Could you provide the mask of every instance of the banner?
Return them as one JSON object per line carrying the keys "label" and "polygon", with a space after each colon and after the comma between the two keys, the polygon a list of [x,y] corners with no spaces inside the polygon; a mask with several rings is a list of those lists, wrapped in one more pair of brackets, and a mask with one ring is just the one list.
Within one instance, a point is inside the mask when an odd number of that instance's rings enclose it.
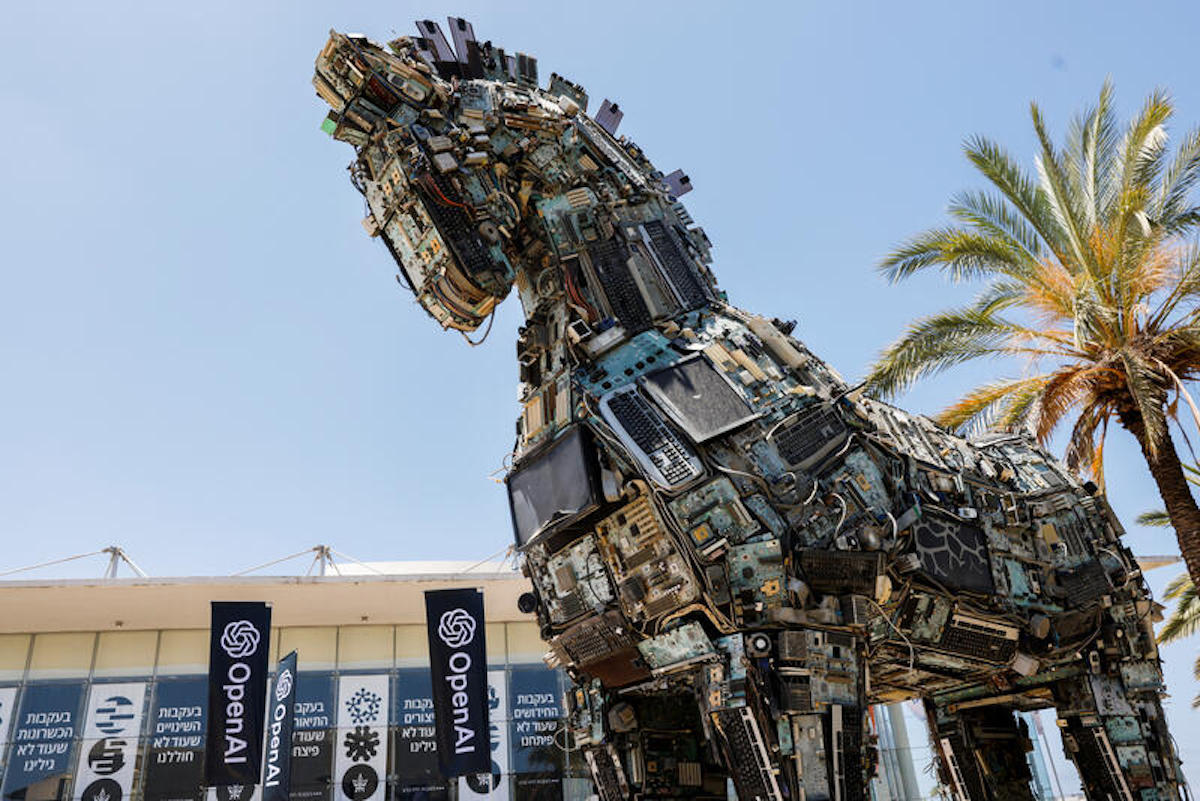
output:
{"label": "banner", "polygon": [[487,798],[491,801],[509,801],[508,775],[510,771],[509,758],[508,697],[504,670],[487,671],[489,718],[489,767],[486,771],[462,776],[459,780],[458,801],[474,801]]}
{"label": "banner", "polygon": [[398,673],[395,689],[397,714],[394,720],[392,762],[394,771],[398,777],[395,796],[400,801],[448,801],[450,783],[440,772],[436,750],[435,729],[430,671],[426,668],[401,668]]}
{"label": "banner", "polygon": [[78,719],[84,693],[82,684],[48,683],[27,685],[23,691],[18,714],[14,719],[8,758],[0,796],[6,799],[22,798],[31,800],[59,797],[72,768],[71,752],[74,739],[79,730]]}
{"label": "banner", "polygon": [[208,683],[208,730],[206,742],[205,781],[210,787],[255,785],[260,781],[271,614],[270,608],[263,602],[213,602]]}
{"label": "banner", "polygon": [[386,794],[386,781],[389,699],[389,677],[385,675],[352,675],[339,677],[339,690],[336,770],[334,776],[336,801],[382,801]]}
{"label": "banner", "polygon": [[145,682],[115,684],[94,684],[90,690],[84,723],[83,740],[77,762],[73,796],[76,801],[121,801],[129,796],[132,788],[146,691]]}
{"label": "banner", "polygon": [[265,801],[288,801],[289,797],[293,728],[297,679],[297,652],[293,651],[279,661],[271,695],[263,783]]}
{"label": "banner", "polygon": [[512,722],[510,727],[513,781],[513,797],[518,801],[562,801],[562,781],[565,769],[563,743],[564,713],[560,698],[560,677],[558,673],[540,665],[518,665],[511,668],[509,707]]}
{"label": "banner", "polygon": [[289,794],[291,801],[328,801],[333,780],[334,747],[337,734],[334,717],[336,713],[334,677],[327,674],[306,673],[299,674],[295,699],[295,711]]}
{"label": "banner", "polygon": [[151,737],[143,784],[145,801],[200,801],[203,778],[203,757],[207,682],[203,676],[175,679],[162,679],[157,683],[150,727]]}
{"label": "banner", "polygon": [[16,687],[0,687],[0,776],[2,776],[5,763],[5,755],[7,751],[8,737],[12,722],[16,715]]}
{"label": "banner", "polygon": [[469,588],[425,592],[428,637],[431,663],[437,752],[442,775],[449,777],[490,772],[492,764],[489,734],[484,610],[482,592]]}

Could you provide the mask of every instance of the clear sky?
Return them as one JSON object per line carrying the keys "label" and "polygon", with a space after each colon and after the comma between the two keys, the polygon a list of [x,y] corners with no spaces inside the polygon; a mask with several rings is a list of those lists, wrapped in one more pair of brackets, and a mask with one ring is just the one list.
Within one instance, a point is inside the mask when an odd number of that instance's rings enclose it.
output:
{"label": "clear sky", "polygon": [[[504,304],[489,342],[476,350],[437,328],[396,284],[386,250],[361,229],[362,203],[345,174],[352,150],[318,131],[325,109],[310,87],[313,61],[331,26],[384,39],[413,32],[414,19],[465,15],[481,38],[536,55],[544,78],[555,70],[625,110],[623,128],[665,170],[684,167],[697,189],[684,200],[715,244],[715,270],[734,303],[761,313],[800,320],[796,334],[853,381],[907,320],[969,296],[970,288],[947,288],[934,277],[891,288],[872,269],[883,253],[909,235],[941,221],[950,194],[979,184],[960,152],[964,136],[985,132],[1032,166],[1031,98],[1040,102],[1057,134],[1111,75],[1125,117],[1155,85],[1169,87],[1177,102],[1176,136],[1200,122],[1200,93],[1194,51],[1200,15],[1197,4],[901,3],[529,2],[246,3],[24,3],[7,6],[0,39],[0,271],[0,570],[120,543],[155,575],[227,574],[323,542],[363,560],[482,559],[504,548],[511,536],[503,487],[489,479],[514,440],[516,302]],[[1118,430],[1108,455],[1110,494],[1137,553],[1174,552],[1171,535],[1136,528],[1134,515],[1160,504],[1135,446]],[[1189,710],[1196,641],[1165,649],[1176,733],[1190,767],[1200,764],[1200,714]],[[933,412],[972,380],[1021,367],[988,364],[923,386],[902,401],[910,409]],[[96,575],[101,564],[59,567],[43,575]],[[1176,569],[1149,574],[1159,591]]]}

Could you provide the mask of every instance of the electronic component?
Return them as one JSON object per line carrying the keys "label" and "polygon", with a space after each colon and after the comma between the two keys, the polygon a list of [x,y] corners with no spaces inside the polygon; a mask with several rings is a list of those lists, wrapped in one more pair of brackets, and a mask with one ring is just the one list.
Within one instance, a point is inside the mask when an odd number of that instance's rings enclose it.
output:
{"label": "electronic component", "polygon": [[792,466],[807,469],[842,445],[849,431],[835,408],[828,404],[815,404],[798,413],[794,420],[775,431],[773,438],[781,456]]}
{"label": "electronic component", "polygon": [[924,514],[912,527],[914,545],[924,571],[949,587],[991,595],[995,591],[985,533],[977,525],[934,514]]}
{"label": "electronic component", "polygon": [[721,476],[689,492],[670,502],[669,508],[687,532],[697,551],[703,555],[709,555],[728,544],[740,544],[761,530],[758,524],[743,505],[734,486],[728,478]]}
{"label": "electronic component", "polygon": [[525,456],[506,479],[513,525],[518,546],[523,546],[543,532],[574,522],[597,508],[601,502],[597,463],[590,433],[582,426],[576,425],[546,447]]}
{"label": "electronic component", "polygon": [[609,565],[617,585],[622,604],[630,618],[636,620],[654,620],[698,599],[699,591],[692,569],[678,552],[671,537],[662,529],[649,498],[643,496],[627,504],[600,522],[596,529],[601,539]]}
{"label": "electronic component", "polygon": [[758,723],[751,711],[745,707],[717,711],[713,713],[714,721],[729,753],[729,761],[739,798],[749,801],[777,801],[781,798],[778,786]]}
{"label": "electronic component", "polygon": [[697,354],[642,378],[640,382],[645,390],[670,417],[695,443],[702,443],[755,419],[758,415],[749,406],[743,397],[721,373],[713,368],[703,356]]}
{"label": "electronic component", "polygon": [[638,648],[649,667],[656,674],[685,667],[697,661],[707,659],[714,654],[713,645],[699,624],[693,622],[684,625],[657,636],[638,643]]}
{"label": "electronic component", "polygon": [[797,563],[806,582],[813,591],[830,594],[857,593],[874,597],[877,593],[877,581],[882,574],[884,555],[878,552],[828,551],[813,549],[803,549],[797,553]]}
{"label": "electronic component", "polygon": [[593,778],[594,785],[601,801],[625,801],[628,797],[628,784],[619,758],[611,746],[594,746],[584,750],[584,756]]}
{"label": "electronic component", "polygon": [[658,411],[640,393],[634,386],[611,391],[600,399],[601,415],[654,482],[668,489],[674,489],[684,486],[702,475],[703,471],[700,461],[690,446],[669,427]]}
{"label": "electronic component", "polygon": [[704,285],[697,275],[691,262],[681,247],[675,234],[661,220],[651,220],[641,226],[643,241],[653,254],[659,267],[667,278],[684,309],[693,309],[706,302],[708,298]]}
{"label": "electronic component", "polygon": [[939,645],[941,649],[961,654],[965,656],[993,663],[1006,664],[1010,662],[1016,653],[1018,638],[1018,629],[1014,626],[995,623],[984,619],[955,612],[944,629]]}
{"label": "electronic component", "polygon": [[592,244],[588,249],[590,263],[614,317],[628,333],[637,333],[649,327],[651,322],[650,313],[629,265],[631,253],[625,243],[615,238]]}

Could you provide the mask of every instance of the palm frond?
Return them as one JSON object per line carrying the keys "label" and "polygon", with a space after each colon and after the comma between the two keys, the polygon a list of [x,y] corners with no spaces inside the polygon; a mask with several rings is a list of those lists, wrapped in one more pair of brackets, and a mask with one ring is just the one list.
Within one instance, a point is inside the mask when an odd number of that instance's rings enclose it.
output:
{"label": "palm frond", "polygon": [[1033,265],[1041,259],[1043,248],[1037,233],[1032,226],[1010,207],[1003,198],[990,193],[978,191],[964,191],[952,197],[948,210],[952,216],[1004,241],[1014,249],[1023,253]]}
{"label": "palm frond", "polygon": [[[1056,333],[1033,329],[1000,317],[995,313],[975,308],[965,308],[920,318],[911,325],[902,337],[885,348],[865,381],[867,393],[885,399],[905,390],[915,381],[966,361],[982,357],[1019,354],[1032,355],[1063,355],[1062,343],[1055,339]],[[1023,343],[1034,343],[1045,342],[1046,347],[1033,347]]]}
{"label": "palm frond", "polygon": [[1192,210],[1188,205],[1188,199],[1200,176],[1200,126],[1190,132],[1182,139],[1175,157],[1164,171],[1153,209],[1155,221],[1171,234],[1178,234],[1189,228],[1188,212]]}
{"label": "palm frond", "polygon": [[1099,278],[1100,268],[1087,245],[1090,233],[1081,217],[1078,197],[1070,191],[1064,163],[1048,134],[1039,107],[1031,103],[1031,116],[1042,151],[1035,161],[1041,189],[1069,246],[1073,259],[1065,262],[1064,266],[1075,265],[1076,269],[1086,270]]}
{"label": "palm frond", "polygon": [[1165,599],[1177,601],[1175,607],[1156,637],[1160,643],[1168,643],[1193,635],[1200,627],[1200,597],[1197,593],[1197,589],[1189,575],[1185,573],[1172,580],[1164,594]]}
{"label": "palm frond", "polygon": [[994,423],[996,415],[1016,398],[1033,389],[1038,391],[1031,394],[1037,395],[1046,380],[1046,375],[1027,378],[992,382],[976,388],[937,415],[934,419],[944,427],[965,434],[975,434],[987,429]]}
{"label": "palm frond", "polygon": [[1170,517],[1165,510],[1154,510],[1139,514],[1135,520],[1138,525],[1149,527],[1171,527]]}
{"label": "palm frond", "polygon": [[1036,183],[1028,177],[1002,147],[983,136],[972,136],[964,144],[964,150],[969,160],[1001,193],[1022,216],[1047,247],[1059,260],[1064,261],[1063,234]]}
{"label": "palm frond", "polygon": [[955,228],[941,228],[924,232],[903,245],[883,259],[879,267],[891,282],[895,282],[928,267],[940,267],[945,275],[954,282],[998,275],[1018,275],[1027,270],[1028,257],[1020,248],[998,236]]}

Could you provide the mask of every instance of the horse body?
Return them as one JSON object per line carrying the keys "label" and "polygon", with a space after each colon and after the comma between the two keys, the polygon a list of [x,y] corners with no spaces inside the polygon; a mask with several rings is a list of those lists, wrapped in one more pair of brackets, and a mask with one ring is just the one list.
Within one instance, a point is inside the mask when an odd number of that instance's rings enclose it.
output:
{"label": "horse body", "polygon": [[1055,706],[1069,756],[1079,768],[1089,799],[1179,799],[1180,772],[1161,706],[1162,681],[1152,627],[1156,610],[1108,503],[1025,436],[997,435],[970,442],[889,405],[863,397],[789,334],[793,327],[731,306],[712,276],[709,242],[678,201],[688,179],[656,170],[636,145],[614,135],[621,113],[607,101],[593,120],[584,89],[556,75],[539,89],[534,59],[478,43],[463,20],[451,20],[457,53],[433,23],[419,23],[423,36],[380,44],[334,32],[317,60],[316,89],[332,108],[324,128],[357,149],[351,177],[369,205],[365,228],[384,242],[421,306],[444,327],[467,333],[481,328],[514,285],[526,316],[517,345],[523,407],[507,482],[518,549],[532,586],[521,605],[538,616],[551,665],[565,668],[575,687],[567,700],[573,740],[583,750],[601,799],[725,797],[728,778],[742,799],[865,799],[876,757],[867,714],[871,705],[919,697],[926,707],[942,782],[960,799],[1031,799],[1027,733],[1013,712]]}

